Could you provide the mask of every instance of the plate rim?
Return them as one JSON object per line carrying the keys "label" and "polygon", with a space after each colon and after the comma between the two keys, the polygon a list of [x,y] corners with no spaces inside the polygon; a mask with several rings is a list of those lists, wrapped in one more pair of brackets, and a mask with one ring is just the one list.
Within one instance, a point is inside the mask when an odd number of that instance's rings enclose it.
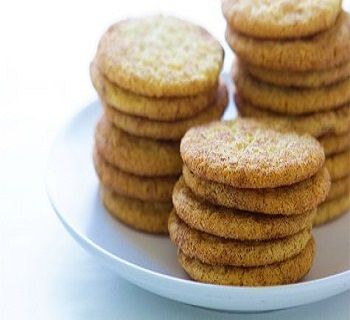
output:
{"label": "plate rim", "polygon": [[[337,281],[339,289],[336,293],[340,293],[350,289],[350,269],[344,271],[339,273],[320,278],[292,284],[263,287],[264,286],[254,287],[227,286],[203,283],[187,279],[183,279],[151,270],[124,259],[111,253],[99,245],[95,243],[74,226],[64,215],[61,211],[53,195],[54,193],[51,189],[51,181],[54,177],[53,170],[49,170],[53,162],[54,155],[54,151],[59,143],[64,143],[64,137],[72,126],[72,124],[84,115],[88,110],[95,108],[98,104],[98,99],[86,105],[68,119],[54,139],[49,152],[45,175],[45,188],[50,203],[56,215],[68,233],[87,251],[103,258],[109,260],[108,264],[112,261],[129,268],[138,273],[143,273],[144,275],[178,284],[185,287],[189,286],[195,290],[205,289],[211,293],[222,291],[223,294],[227,292],[240,294],[259,295],[269,290],[269,294],[278,295],[284,293],[288,290],[291,294],[302,291],[307,292],[315,290],[315,287],[327,287]],[[130,281],[132,280],[118,272],[119,275]],[[147,287],[141,285],[134,282],[133,283],[147,290]],[[314,300],[310,299],[311,302],[322,300],[315,298]],[[324,299],[333,295],[333,294],[324,297]]]}

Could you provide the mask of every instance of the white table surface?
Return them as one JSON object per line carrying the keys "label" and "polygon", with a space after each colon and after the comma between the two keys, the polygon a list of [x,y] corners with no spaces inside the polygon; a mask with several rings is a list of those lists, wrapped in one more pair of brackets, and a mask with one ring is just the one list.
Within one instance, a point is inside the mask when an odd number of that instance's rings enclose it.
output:
{"label": "white table surface", "polygon": [[[219,1],[171,0],[85,1],[16,1],[0,2],[0,234],[0,319],[164,319],[340,319],[350,319],[350,293],[348,292],[322,302],[294,309],[260,314],[230,314],[201,309],[167,300],[144,291],[124,281],[86,254],[66,233],[53,213],[46,196],[44,183],[46,162],[51,144],[60,127],[78,110],[96,97],[89,80],[88,65],[94,53],[99,36],[113,21],[126,16],[156,12],[174,13],[204,25],[224,43],[224,21],[221,15]],[[225,69],[229,69],[231,54],[227,49]]]}

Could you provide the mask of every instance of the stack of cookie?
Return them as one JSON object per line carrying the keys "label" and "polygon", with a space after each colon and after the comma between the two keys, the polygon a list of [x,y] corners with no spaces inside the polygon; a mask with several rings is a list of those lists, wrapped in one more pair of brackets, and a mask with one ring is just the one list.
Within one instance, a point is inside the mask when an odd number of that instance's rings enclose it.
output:
{"label": "stack of cookie", "polygon": [[328,200],[320,207],[315,219],[315,224],[320,224],[330,220],[346,212],[350,207],[350,37],[350,15],[341,10],[341,0],[299,1],[263,1],[223,0],[222,7],[227,23],[226,39],[238,57],[232,70],[236,88],[235,98],[237,107],[241,116],[262,117],[269,117],[281,122],[290,123],[297,131],[309,133],[318,139],[324,147],[327,158],[326,165],[333,181]]}
{"label": "stack of cookie", "polygon": [[172,189],[181,172],[182,164],[179,152],[180,139],[189,127],[220,119],[227,104],[227,92],[226,85],[218,80],[223,61],[223,50],[219,43],[206,31],[199,27],[172,17],[152,16],[144,18],[124,20],[111,26],[103,36],[99,44],[96,56],[90,67],[91,77],[104,109],[104,113],[96,128],[94,159],[95,168],[100,180],[102,201],[109,212],[127,225],[140,230],[156,233],[167,233],[167,219],[172,208],[171,197]]}
{"label": "stack of cookie", "polygon": [[232,121],[214,123],[190,129],[182,140],[180,150],[184,162],[183,175],[175,186],[173,193],[174,208],[169,219],[169,230],[170,238],[178,248],[178,258],[180,263],[191,278],[204,282],[228,285],[261,286],[283,284],[296,282],[308,272],[312,264],[315,250],[314,241],[310,232],[317,206],[326,198],[330,187],[330,180],[328,172],[324,165],[324,152],[319,142],[309,135],[302,135],[276,127],[274,123],[240,118]]}

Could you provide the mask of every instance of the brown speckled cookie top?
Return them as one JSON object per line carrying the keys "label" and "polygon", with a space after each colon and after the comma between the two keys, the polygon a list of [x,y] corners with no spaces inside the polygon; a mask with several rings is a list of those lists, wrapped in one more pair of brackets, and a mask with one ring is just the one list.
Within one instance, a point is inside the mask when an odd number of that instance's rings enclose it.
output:
{"label": "brown speckled cookie top", "polygon": [[349,14],[342,12],[333,27],[326,31],[310,37],[287,41],[283,40],[271,40],[257,39],[245,36],[228,28],[226,32],[226,38],[229,44],[238,56],[245,61],[250,64],[270,69],[281,70],[303,71],[320,70],[334,67],[349,61],[350,51],[350,23]]}
{"label": "brown speckled cookie top", "polygon": [[318,205],[326,199],[330,186],[330,177],[328,171],[324,168],[312,177],[295,184],[285,187],[261,189],[244,189],[231,187],[231,186],[199,178],[192,173],[185,165],[183,168],[183,176],[186,183],[193,193],[202,198],[214,204],[243,210],[268,214],[275,214],[290,215],[299,214],[316,209]]}
{"label": "brown speckled cookie top", "polygon": [[173,202],[177,215],[191,227],[198,230],[221,237],[242,240],[262,240],[279,238],[289,236],[311,226],[315,210],[303,214],[286,216],[284,215],[268,215],[237,210],[213,205],[195,196],[187,186],[182,177],[174,187],[173,196]]}
{"label": "brown speckled cookie top", "polygon": [[218,182],[241,188],[270,188],[289,185],[306,179],[314,175],[324,164],[324,152],[319,143],[312,136],[283,131],[283,128],[274,128],[274,123],[269,124],[260,122],[254,119],[247,119],[239,118],[231,121],[218,122],[190,129],[182,139],[180,149],[182,158],[187,167],[196,175],[201,178]]}
{"label": "brown speckled cookie top", "polygon": [[145,201],[171,201],[172,190],[178,178],[177,176],[153,177],[142,177],[132,174],[127,173],[109,164],[95,149],[93,157],[96,171],[101,183],[118,194],[134,198]]}
{"label": "brown speckled cookie top", "polygon": [[228,102],[228,96],[226,84],[222,81],[221,81],[218,89],[216,98],[213,104],[193,117],[181,120],[173,121],[158,121],[150,120],[140,117],[133,116],[117,111],[115,108],[105,105],[105,113],[107,118],[117,127],[133,135],[161,140],[180,140],[187,130],[191,127],[207,123],[212,121],[219,120],[224,112]]}
{"label": "brown speckled cookie top", "polygon": [[242,241],[222,238],[205,233],[189,227],[177,216],[174,210],[170,213],[168,225],[170,240],[187,256],[195,258],[205,263],[216,265],[222,265],[243,266],[247,267],[267,265],[285,260],[294,256],[302,251],[311,237],[310,230],[305,230],[286,238],[264,241]]}
{"label": "brown speckled cookie top", "polygon": [[327,87],[313,88],[290,88],[277,86],[261,82],[254,79],[246,72],[239,68],[233,71],[237,92],[246,100],[252,104],[271,111],[287,114],[306,114],[312,112],[325,111],[334,109],[350,102],[350,77]]}
{"label": "brown speckled cookie top", "polygon": [[108,162],[126,172],[143,176],[157,176],[176,175],[181,173],[182,167],[182,162],[179,153],[179,146],[178,142],[164,142],[143,138],[133,136],[117,128],[104,117],[97,124],[95,135],[96,141],[96,147],[98,151]]}
{"label": "brown speckled cookie top", "polygon": [[167,96],[180,96],[195,95],[212,87],[216,84],[223,62],[223,50],[219,42],[204,29],[189,22],[174,17],[157,15],[124,20],[112,25],[101,38],[96,57],[96,62],[99,69],[110,81],[125,89],[141,95],[162,97]]}
{"label": "brown speckled cookie top", "polygon": [[298,255],[290,259],[275,264],[259,267],[238,267],[223,265],[211,265],[200,262],[200,260],[188,257],[180,249],[178,252],[178,258],[179,262],[192,279],[201,282],[224,285],[247,286],[264,286],[279,285],[293,283],[301,279],[311,268],[315,254],[315,242],[313,237],[308,243],[305,249]]}
{"label": "brown speckled cookie top", "polygon": [[308,133],[316,138],[327,134],[335,134],[339,135],[349,131],[350,129],[350,104],[346,104],[346,105],[336,109],[320,112],[302,115],[288,115],[267,110],[254,105],[243,99],[237,92],[235,95],[235,103],[240,114],[244,117],[253,117],[261,119],[266,118],[270,121],[278,122],[285,126],[291,126],[292,129],[301,133]]}
{"label": "brown speckled cookie top", "polygon": [[272,38],[276,39],[287,38],[295,38],[309,36],[327,29],[331,27],[335,22],[341,9],[341,0],[320,0],[316,1],[312,0],[295,1],[285,0],[222,0],[222,11],[229,25],[237,31],[252,37],[261,38]]}

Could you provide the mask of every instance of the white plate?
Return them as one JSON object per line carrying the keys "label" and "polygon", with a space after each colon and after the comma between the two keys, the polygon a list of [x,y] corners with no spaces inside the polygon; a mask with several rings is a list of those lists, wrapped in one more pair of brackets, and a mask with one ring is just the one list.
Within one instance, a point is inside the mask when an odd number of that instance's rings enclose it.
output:
{"label": "white plate", "polygon": [[[190,280],[176,261],[176,249],[165,236],[153,236],[132,230],[112,218],[101,205],[98,195],[98,183],[91,160],[94,126],[100,115],[100,104],[96,102],[85,108],[72,119],[55,142],[49,161],[47,183],[50,200],[61,222],[74,239],[91,254],[105,263],[122,277],[145,289],[165,297],[193,305],[222,310],[239,311],[258,311],[280,309],[311,303],[334,295],[350,288],[350,241],[349,236],[350,214],[314,231],[317,243],[317,254],[315,263],[309,275],[300,283],[291,285],[255,288],[222,286],[198,283]],[[232,105],[229,112],[233,113]]]}

